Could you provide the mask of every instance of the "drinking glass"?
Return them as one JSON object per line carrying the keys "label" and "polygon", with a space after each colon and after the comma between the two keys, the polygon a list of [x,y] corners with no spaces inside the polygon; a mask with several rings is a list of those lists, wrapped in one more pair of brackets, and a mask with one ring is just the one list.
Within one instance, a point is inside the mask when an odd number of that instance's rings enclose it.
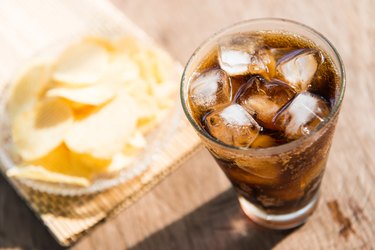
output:
{"label": "drinking glass", "polygon": [[[186,116],[208,150],[231,182],[237,194],[242,209],[247,216],[255,222],[266,227],[274,229],[286,229],[295,227],[303,223],[314,212],[319,196],[319,189],[325,168],[345,89],[345,74],[342,60],[333,45],[320,33],[302,24],[282,19],[255,19],[238,23],[222,30],[212,36],[195,51],[186,65],[182,78],[180,92],[182,105]],[[334,102],[329,115],[316,129],[309,134],[298,139],[282,145],[265,148],[241,148],[225,144],[214,138],[197,123],[193,116],[188,97],[189,82],[200,63],[205,60],[207,55],[217,44],[219,39],[226,36],[243,32],[255,32],[257,31],[280,31],[298,35],[311,41],[330,58],[335,68],[339,83],[336,89]]]}

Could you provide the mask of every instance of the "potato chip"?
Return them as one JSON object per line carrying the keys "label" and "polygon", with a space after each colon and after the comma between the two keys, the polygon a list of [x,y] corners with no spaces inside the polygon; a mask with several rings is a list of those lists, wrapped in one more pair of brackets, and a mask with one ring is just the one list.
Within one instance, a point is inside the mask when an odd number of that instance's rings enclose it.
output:
{"label": "potato chip", "polygon": [[27,164],[44,167],[46,169],[50,171],[60,173],[65,175],[74,176],[78,176],[89,180],[98,174],[106,170],[107,167],[111,161],[109,160],[105,160],[97,159],[89,155],[79,154],[72,152],[67,148],[65,144],[61,144],[52,151],[46,155],[38,159],[32,161],[28,161]]}
{"label": "potato chip", "polygon": [[[155,94],[155,91],[151,90],[154,94],[151,95],[144,92],[145,91],[140,91],[140,93],[133,95],[137,102],[138,108],[138,112],[137,129],[145,135],[152,131],[157,125],[160,122],[164,119],[167,114],[168,109],[169,109],[175,104],[175,100],[170,96],[164,96],[164,94],[159,96]],[[134,93],[130,90],[127,90],[131,93]]]}
{"label": "potato chip", "polygon": [[[112,161],[96,159],[88,155],[82,155],[70,152],[64,144],[62,144],[42,158],[33,161],[25,162],[26,166],[21,166],[11,169],[7,172],[8,176],[23,178],[56,183],[60,183],[83,186],[87,186],[90,184],[90,180],[99,174],[108,171],[108,166],[112,166]],[[118,160],[116,164],[121,164]],[[121,161],[122,166],[125,161]]]}
{"label": "potato chip", "polygon": [[115,48],[111,41],[111,40],[102,37],[92,36],[88,36],[83,39],[83,42],[93,43],[98,45],[106,49],[107,51],[112,52],[116,49]]}
{"label": "potato chip", "polygon": [[80,154],[70,151],[69,150],[72,166],[73,166],[78,170],[83,168],[89,170],[87,171],[91,174],[85,177],[91,178],[95,177],[97,175],[106,171],[108,167],[109,164],[111,163],[112,159],[99,159],[92,156],[88,154]]}
{"label": "potato chip", "polygon": [[175,96],[178,86],[176,82],[179,77],[175,75],[177,71],[171,58],[151,43],[146,43],[130,37],[114,41],[98,37],[86,37],[82,41],[67,48],[55,62],[40,66],[36,65],[17,80],[8,105],[11,112],[19,114],[12,124],[12,133],[16,148],[23,159],[23,165],[9,172],[10,176],[56,183],[61,183],[82,186],[87,186],[99,175],[108,177],[123,169],[130,168],[147,145],[146,135],[154,130],[167,114],[169,109],[175,104]]}
{"label": "potato chip", "polygon": [[[150,124],[155,124],[159,114],[159,109],[157,103],[154,98],[154,97],[148,94],[144,91],[142,91],[142,89],[145,85],[141,80],[140,82],[139,89],[140,89],[137,93],[136,88],[134,84],[134,89],[130,89],[126,88],[126,89],[130,95],[131,94],[134,99],[136,100],[137,104],[137,128],[141,133],[146,134],[155,126],[150,126]],[[145,127],[149,127],[146,130]]]}
{"label": "potato chip", "polygon": [[155,84],[153,87],[153,95],[155,99],[155,101],[159,106],[160,109],[167,109],[173,106],[175,102],[175,95],[177,91],[178,85],[173,82],[164,82],[166,83],[159,84]]}
{"label": "potato chip", "polygon": [[114,97],[115,93],[115,89],[107,86],[99,85],[90,85],[86,87],[72,88],[63,87],[55,88],[50,89],[46,94],[47,97],[59,97],[64,98],[73,102],[83,104],[96,106],[101,105],[107,102]]}
{"label": "potato chip", "polygon": [[174,66],[171,59],[159,50],[157,49],[153,49],[149,48],[140,52],[135,56],[135,60],[137,61],[140,66],[141,72],[141,76],[145,79],[149,81],[158,83],[162,83],[166,81],[171,80],[171,70]]}
{"label": "potato chip", "polygon": [[75,120],[81,120],[87,117],[93,113],[97,111],[98,107],[96,106],[87,105],[75,103],[70,103],[71,108],[72,107],[74,115]]}
{"label": "potato chip", "polygon": [[111,173],[130,167],[133,164],[136,159],[139,152],[146,147],[147,143],[147,142],[142,133],[138,131],[134,134],[133,134],[129,141],[125,146],[122,152],[118,153],[113,156],[112,161],[108,166],[106,171]]}
{"label": "potato chip", "polygon": [[143,101],[149,102],[146,100],[153,97],[149,95],[153,93],[152,87],[148,82],[142,79],[138,78],[139,79],[134,79],[130,81],[127,81],[122,85],[120,87],[125,89],[126,92],[137,100],[137,103],[143,104]]}
{"label": "potato chip", "polygon": [[73,115],[71,110],[65,102],[59,99],[46,99],[35,105],[33,109],[24,112],[15,119],[12,125],[12,136],[17,150],[24,160],[31,160],[39,158],[45,155],[58,146],[63,140],[65,134],[71,126],[73,122]]}
{"label": "potato chip", "polygon": [[86,41],[71,46],[65,50],[57,61],[54,71],[52,76],[54,80],[69,85],[73,85],[77,86],[82,85],[92,84],[99,80],[108,67],[110,56],[108,51],[104,48],[96,43]]}
{"label": "potato chip", "polygon": [[123,169],[130,167],[134,162],[136,158],[135,156],[130,156],[122,153],[118,153],[113,156],[112,161],[109,165],[107,169],[108,172],[116,172]]}
{"label": "potato chip", "polygon": [[128,144],[132,146],[133,147],[141,149],[145,147],[147,143],[147,142],[142,133],[138,131],[130,138],[130,139]]}
{"label": "potato chip", "polygon": [[125,37],[113,42],[116,49],[127,54],[136,61],[140,68],[141,77],[148,81],[153,81],[157,83],[160,83],[171,80],[171,77],[175,74],[175,70],[170,70],[175,68],[173,61],[168,54],[163,51],[153,44],[149,42],[147,43],[136,39],[132,37]]}
{"label": "potato chip", "polygon": [[117,51],[120,51],[132,57],[144,49],[146,46],[144,42],[142,42],[134,37],[130,36],[127,36],[114,40],[112,43],[114,47]]}
{"label": "potato chip", "polygon": [[98,107],[96,111],[92,113],[88,116],[80,120],[77,119],[65,137],[65,141],[69,149],[78,153],[83,153],[92,155],[94,157],[99,158],[110,159],[115,154],[121,151],[121,150],[132,135],[136,127],[137,115],[137,108],[135,100],[125,92],[119,92],[115,98],[103,107]]}
{"label": "potato chip", "polygon": [[112,56],[109,64],[107,69],[97,83],[98,84],[106,85],[108,88],[114,86],[116,87],[123,86],[126,81],[129,81],[139,79],[139,73],[140,71],[138,66],[127,54],[123,53],[117,53]]}
{"label": "potato chip", "polygon": [[86,187],[90,185],[90,182],[85,178],[65,175],[57,172],[50,171],[40,166],[35,166],[31,165],[29,166],[25,166],[12,168],[7,171],[7,176],[11,177],[15,177],[23,179],[28,179],[46,182],[56,183],[60,183],[79,186]]}
{"label": "potato chip", "polygon": [[12,121],[18,114],[19,114],[35,105],[41,93],[47,85],[49,78],[50,73],[50,69],[49,65],[43,64],[37,64],[35,65],[31,65],[21,72],[20,76],[13,81],[11,85],[10,94],[7,105],[8,112]]}

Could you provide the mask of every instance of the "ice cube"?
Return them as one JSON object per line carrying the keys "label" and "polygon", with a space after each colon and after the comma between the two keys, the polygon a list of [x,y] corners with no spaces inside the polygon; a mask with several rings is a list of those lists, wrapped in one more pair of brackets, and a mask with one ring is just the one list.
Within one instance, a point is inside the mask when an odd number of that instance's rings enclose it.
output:
{"label": "ice cube", "polygon": [[284,83],[280,81],[275,79],[271,81],[268,81],[259,76],[255,76],[250,79],[247,83],[240,88],[236,95],[235,100],[240,105],[253,116],[258,123],[264,127],[272,129],[274,128],[273,120],[277,112],[295,96],[295,91],[291,87]]}
{"label": "ice cube", "polygon": [[219,46],[220,48],[233,49],[233,50],[249,52],[251,54],[255,52],[258,48],[262,47],[264,43],[263,40],[262,36],[254,34],[237,34],[235,35],[230,35],[220,38],[219,42]]}
{"label": "ice cube", "polygon": [[204,122],[205,127],[210,134],[214,137],[223,142],[230,145],[241,147],[249,147],[254,140],[257,136],[261,128],[258,124],[247,111],[238,104],[232,104],[224,108],[216,110],[205,117]]}
{"label": "ice cube", "polygon": [[197,112],[206,112],[210,110],[219,105],[223,105],[227,104],[231,101],[232,95],[232,88],[230,79],[226,73],[226,72],[220,69],[213,69],[202,73],[199,75],[190,82],[189,91],[190,102],[193,107],[191,108]]}
{"label": "ice cube", "polygon": [[258,135],[256,139],[255,139],[251,145],[252,148],[265,148],[275,146],[277,145],[277,140],[272,137],[268,135]]}
{"label": "ice cube", "polygon": [[267,78],[274,77],[276,64],[270,51],[270,50],[261,46],[261,37],[257,36],[252,36],[240,35],[232,39],[226,38],[219,41],[219,47],[218,60],[221,68],[227,72],[231,76],[250,74],[260,74]]}
{"label": "ice cube", "polygon": [[267,180],[273,180],[274,185],[275,183],[276,185],[279,180],[277,179],[281,172],[279,163],[273,158],[258,158],[254,157],[248,158],[240,158],[240,157],[234,160],[237,166],[248,174],[252,175],[254,179],[254,177],[258,177],[262,179],[263,181],[260,180],[258,183],[261,184],[268,184]]}
{"label": "ice cube", "polygon": [[284,48],[270,48],[270,52],[277,63],[277,61],[278,61],[287,54],[292,52],[294,49],[295,51],[295,49],[288,47]]}
{"label": "ice cube", "polygon": [[307,90],[317,70],[319,65],[323,62],[323,58],[322,54],[318,51],[314,49],[299,49],[291,52],[280,58],[277,64],[276,70],[276,74],[278,78],[285,81],[293,87],[297,92],[301,92]]}
{"label": "ice cube", "polygon": [[251,74],[257,74],[261,75],[267,79],[270,79],[274,77],[276,72],[276,62],[269,49],[264,48],[257,50],[252,56],[252,61],[249,67],[249,70]]}
{"label": "ice cube", "polygon": [[221,48],[219,52],[219,61],[220,67],[224,70],[231,76],[239,75],[243,75],[249,73],[249,66],[251,62],[251,55],[248,53],[244,51],[234,50],[233,49]]}
{"label": "ice cube", "polygon": [[296,139],[303,136],[311,133],[324,119],[328,115],[330,111],[328,106],[325,100],[318,96],[308,92],[302,92],[295,97],[284,109],[279,112],[275,118],[275,124],[279,129],[283,130],[286,136],[291,139]]}

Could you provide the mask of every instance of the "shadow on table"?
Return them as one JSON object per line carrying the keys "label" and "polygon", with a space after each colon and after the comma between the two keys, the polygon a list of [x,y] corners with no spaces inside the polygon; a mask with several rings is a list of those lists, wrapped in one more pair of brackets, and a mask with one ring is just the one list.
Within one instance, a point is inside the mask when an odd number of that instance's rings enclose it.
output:
{"label": "shadow on table", "polygon": [[131,248],[131,250],[160,249],[255,249],[259,250],[266,249],[270,249],[288,235],[292,231],[274,231],[261,228],[245,217],[240,208],[233,190],[229,189],[215,198],[162,230],[157,232]]}
{"label": "shadow on table", "polygon": [[64,248],[58,245],[58,244],[42,224],[18,196],[0,173],[0,249],[5,248],[37,249],[54,249],[58,250]]}

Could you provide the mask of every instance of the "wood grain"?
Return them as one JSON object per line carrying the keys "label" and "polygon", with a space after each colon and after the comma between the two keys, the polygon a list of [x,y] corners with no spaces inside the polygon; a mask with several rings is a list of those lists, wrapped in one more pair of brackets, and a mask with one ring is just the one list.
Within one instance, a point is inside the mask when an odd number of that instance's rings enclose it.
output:
{"label": "wood grain", "polygon": [[[112,0],[120,9],[183,64],[202,41],[215,31],[236,21],[260,17],[282,17],[302,22],[320,31],[335,45],[344,60],[347,76],[347,89],[322,188],[322,196],[317,210],[305,225],[292,231],[280,232],[268,231],[257,227],[242,215],[228,181],[205,150],[199,152],[166,180],[131,207],[113,219],[100,226],[89,235],[76,244],[72,249],[271,249],[373,249],[375,245],[375,197],[372,193],[372,184],[375,180],[375,117],[374,113],[375,103],[375,59],[373,47],[375,43],[375,2],[371,0],[354,1],[346,0],[318,1],[291,1],[262,0],[252,1],[240,0],[236,1],[226,0],[220,1],[146,0],[142,1],[130,0]],[[0,247],[31,249],[58,249],[57,245],[48,233],[14,193],[2,177],[0,177]]]}

